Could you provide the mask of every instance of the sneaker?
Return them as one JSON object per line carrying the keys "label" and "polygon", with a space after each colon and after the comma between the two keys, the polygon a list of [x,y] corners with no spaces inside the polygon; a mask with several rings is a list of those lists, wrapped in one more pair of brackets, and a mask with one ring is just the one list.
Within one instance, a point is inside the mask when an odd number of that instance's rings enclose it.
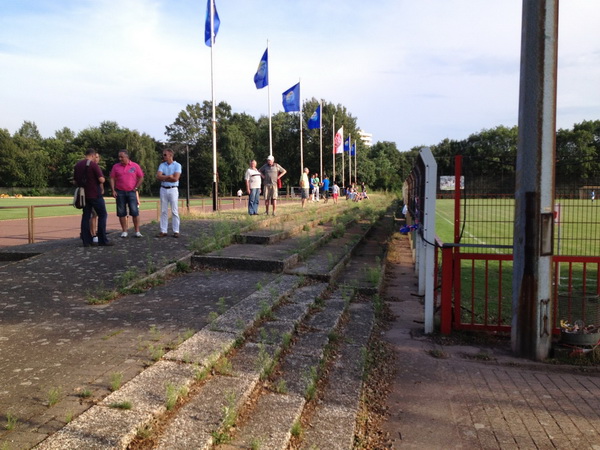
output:
{"label": "sneaker", "polygon": [[134,237],[139,238],[143,237],[143,234],[142,236],[141,231],[140,233],[139,231],[135,233],[134,236]]}
{"label": "sneaker", "polygon": [[180,233],[176,232],[174,234],[173,232],[173,237],[175,238],[179,238],[179,234]]}
{"label": "sneaker", "polygon": [[168,236],[167,235],[167,233],[166,233],[161,232],[157,234],[156,237],[160,238]]}
{"label": "sneaker", "polygon": [[97,236],[93,236],[92,243],[98,244],[98,238]]}
{"label": "sneaker", "polygon": [[273,211],[272,216],[276,216],[276,213],[274,212]]}
{"label": "sneaker", "polygon": [[128,233],[129,232],[125,231],[121,233],[120,237],[123,238],[127,238],[128,234]]}

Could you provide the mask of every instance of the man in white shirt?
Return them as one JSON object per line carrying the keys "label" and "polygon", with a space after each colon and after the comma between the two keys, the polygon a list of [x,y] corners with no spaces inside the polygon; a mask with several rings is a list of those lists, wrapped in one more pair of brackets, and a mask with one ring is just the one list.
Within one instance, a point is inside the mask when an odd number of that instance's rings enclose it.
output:
{"label": "man in white shirt", "polygon": [[174,161],[174,155],[172,149],[166,149],[162,151],[163,161],[159,166],[156,177],[161,182],[160,195],[161,208],[160,221],[160,232],[156,237],[166,237],[168,228],[168,208],[171,207],[173,237],[178,238],[180,229],[180,218],[178,212],[178,192],[179,180],[182,170],[181,166],[178,162]]}
{"label": "man in white shirt", "polygon": [[248,205],[248,215],[258,215],[259,202],[261,193],[262,175],[256,168],[256,160],[250,161],[250,166],[247,170],[244,177],[246,185],[246,189],[249,196]]}

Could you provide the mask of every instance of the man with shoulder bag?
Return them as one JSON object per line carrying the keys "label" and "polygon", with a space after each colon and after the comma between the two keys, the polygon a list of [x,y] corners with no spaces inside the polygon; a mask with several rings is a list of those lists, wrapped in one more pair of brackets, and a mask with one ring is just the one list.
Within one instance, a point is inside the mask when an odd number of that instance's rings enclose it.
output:
{"label": "man with shoulder bag", "polygon": [[74,178],[75,184],[79,187],[83,187],[85,192],[85,205],[83,209],[81,224],[81,238],[83,242],[83,247],[87,247],[94,245],[92,235],[90,231],[90,220],[92,209],[96,212],[98,219],[98,246],[111,246],[115,244],[108,241],[106,234],[107,213],[105,204],[101,189],[101,185],[105,182],[105,178],[102,173],[101,169],[95,161],[97,150],[89,148],[85,154],[85,158],[77,163],[74,168]]}

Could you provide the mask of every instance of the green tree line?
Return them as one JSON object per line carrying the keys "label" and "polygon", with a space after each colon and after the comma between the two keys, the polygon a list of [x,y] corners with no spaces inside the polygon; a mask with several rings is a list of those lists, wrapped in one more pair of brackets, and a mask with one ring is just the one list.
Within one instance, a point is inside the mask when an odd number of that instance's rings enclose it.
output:
{"label": "green tree line", "polygon": [[[146,175],[142,191],[146,194],[158,192],[158,184],[153,178],[161,159],[161,151],[166,145],[174,149],[176,160],[183,165],[182,186],[188,183],[193,194],[210,195],[212,188],[213,150],[212,143],[212,102],[205,102],[187,105],[165,129],[166,142],[159,142],[147,134],[121,127],[115,122],[107,121],[76,133],[68,128],[56,131],[53,137],[43,139],[35,123],[27,121],[12,135],[5,129],[0,129],[0,186],[26,188],[33,194],[44,193],[47,188],[70,188],[74,164],[83,157],[85,150],[90,147],[98,150],[102,157],[101,165],[107,173],[116,161],[119,149],[127,149],[132,160],[140,164]],[[357,147],[358,182],[365,182],[371,189],[395,191],[400,189],[412,163],[392,142],[379,142],[369,148],[359,139],[357,120],[343,106],[322,102],[323,170],[331,179],[333,174],[333,118],[335,114],[335,128],[344,127],[344,136],[350,134]],[[216,105],[217,167],[220,195],[231,195],[244,185],[243,176],[250,159],[256,159],[260,168],[269,154],[269,118],[264,116],[257,119],[245,113],[234,113],[229,103],[221,102]],[[288,171],[282,182],[288,186],[297,186],[300,174],[300,126],[299,113],[280,112],[271,117],[273,152],[278,163]],[[320,103],[314,98],[304,102],[302,122],[304,166],[309,167],[311,173],[320,171],[321,153],[319,129],[307,129],[307,121]],[[342,182],[342,157],[338,154],[336,164],[336,178]],[[346,154],[345,180],[348,185],[348,159]],[[189,169],[189,180],[185,179]]]}
{"label": "green tree line", "polygon": [[[518,127],[497,126],[491,129],[485,129],[462,140],[445,139],[436,145],[430,146],[438,166],[438,175],[454,175],[454,155],[463,155],[463,173],[472,179],[478,180],[474,183],[487,192],[511,192],[514,188],[515,166],[518,142]],[[559,129],[556,134],[555,176],[557,188],[574,188],[586,185],[598,185],[600,181],[600,120],[591,120],[575,124],[572,129]],[[415,157],[421,147],[414,147],[410,152]]]}

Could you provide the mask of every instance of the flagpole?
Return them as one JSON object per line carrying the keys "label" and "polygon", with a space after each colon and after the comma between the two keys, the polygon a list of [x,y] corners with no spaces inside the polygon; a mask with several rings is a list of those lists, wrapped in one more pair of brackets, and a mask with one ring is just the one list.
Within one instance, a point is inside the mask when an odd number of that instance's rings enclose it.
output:
{"label": "flagpole", "polygon": [[343,149],[344,144],[343,133],[342,134],[342,185],[345,186],[346,186],[345,181],[345,157]]}
{"label": "flagpole", "polygon": [[303,160],[303,124],[302,109],[301,90],[301,80],[299,77],[299,83],[298,92],[299,100],[298,98],[300,112],[299,116],[300,138],[300,168],[302,174],[304,169]]}
{"label": "flagpole", "polygon": [[216,111],[214,87],[214,75],[213,50],[215,41],[214,37],[214,0],[210,0],[210,11],[211,51],[211,85],[212,107],[212,117],[213,161],[213,211],[218,210],[218,203],[217,199],[218,197],[217,174],[217,156],[216,133]]}
{"label": "flagpole", "polygon": [[356,141],[355,139],[354,147],[355,151],[354,150],[355,164],[355,172],[354,170],[355,178],[355,182],[357,185],[357,153],[358,151]]}
{"label": "flagpole", "polygon": [[[270,88],[271,84],[270,79],[267,88],[268,86],[268,102],[269,124],[269,155],[273,155],[272,132],[272,123],[271,100],[271,95]],[[269,64],[267,64],[267,79],[269,76]],[[270,54],[268,53],[269,47],[269,41],[267,38],[267,54]]]}
{"label": "flagpole", "polygon": [[323,114],[322,101],[323,100],[319,101],[319,112],[320,112],[319,116],[320,142],[320,171],[321,179],[324,178],[323,171],[323,149],[322,128],[322,118]]}
{"label": "flagpole", "polygon": [[337,151],[335,143],[336,128],[335,127],[335,115],[333,115],[333,127],[332,131],[333,137],[332,141],[333,143],[333,179],[335,182],[336,174],[336,151]]}
{"label": "flagpole", "polygon": [[351,145],[351,133],[349,133],[348,137],[349,147],[348,145],[349,164],[349,182],[351,186],[352,184],[352,164]]}

